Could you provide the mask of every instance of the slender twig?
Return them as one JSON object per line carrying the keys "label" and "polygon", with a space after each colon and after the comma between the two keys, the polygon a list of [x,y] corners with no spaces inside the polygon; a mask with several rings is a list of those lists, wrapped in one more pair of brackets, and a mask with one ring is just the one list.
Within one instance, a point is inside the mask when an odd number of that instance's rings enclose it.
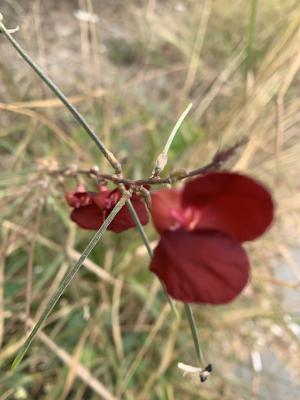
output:
{"label": "slender twig", "polygon": [[153,256],[153,250],[152,250],[150,242],[143,227],[135,210],[130,199],[127,200],[127,205],[130,213],[142,238],[148,253],[149,257],[152,258]]}
{"label": "slender twig", "polygon": [[[150,258],[151,260],[153,257],[153,250],[152,250],[150,242],[142,225],[140,222],[139,218],[132,204],[130,199],[128,200],[127,201],[127,205],[131,215],[142,238]],[[166,298],[170,305],[172,310],[178,320],[179,316],[179,315],[174,302],[170,297],[166,291],[164,286],[162,282],[160,281],[163,291],[164,295],[165,294]]]}
{"label": "slender twig", "polygon": [[134,189],[144,185],[159,185],[172,184],[182,180],[207,173],[207,172],[220,169],[234,154],[237,148],[244,144],[245,144],[245,139],[216,154],[211,162],[199,168],[189,171],[175,171],[168,176],[163,178],[159,177],[152,177],[134,180],[118,176],[118,175],[105,174],[101,173],[94,167],[86,170],[66,167],[62,169],[40,170],[35,172],[43,172],[49,175],[76,176],[79,174],[90,176],[95,176],[99,181],[104,180],[110,181],[116,184],[123,184],[131,187]]}
{"label": "slender twig", "polygon": [[165,146],[162,153],[160,154],[159,155],[155,163],[154,169],[152,173],[153,178],[154,177],[158,177],[165,167],[167,163],[168,159],[168,154],[170,147],[172,144],[176,134],[187,115],[191,109],[192,107],[192,103],[190,103],[180,116],[177,121],[169,136]]}
{"label": "slender twig", "polygon": [[121,173],[121,165],[110,151],[105,147],[104,143],[100,140],[96,134],[76,108],[72,105],[64,94],[48,76],[44,72],[31,58],[9,32],[1,21],[0,18],[0,30],[20,55],[38,75],[43,81],[50,89],[62,102],[65,106],[71,113],[77,122],[83,127],[90,137],[101,151],[105,157],[117,173]]}
{"label": "slender twig", "polygon": [[[159,156],[156,161],[154,170],[153,170],[151,178],[160,179],[158,175],[162,172],[166,165],[168,160],[167,154],[174,139],[175,135],[184,119],[192,107],[191,103],[181,115],[178,120],[168,139],[163,151]],[[196,325],[192,309],[189,304],[185,304],[185,312],[188,320],[194,343],[196,353],[199,364],[204,367],[205,362],[201,347]],[[225,156],[226,153],[222,154],[217,153],[214,157],[213,161],[209,166],[220,163]],[[189,175],[186,173],[177,175],[177,180],[181,175],[186,177]],[[199,170],[197,170],[197,174],[199,174]]]}
{"label": "slender twig", "polygon": [[185,307],[185,311],[190,327],[191,330],[195,348],[198,360],[200,367],[204,368],[206,364],[204,356],[201,347],[200,341],[197,330],[194,317],[191,306],[189,304],[185,304],[184,307]]}
{"label": "slender twig", "polygon": [[184,120],[190,111],[192,107],[192,103],[190,103],[180,116],[177,121],[169,136],[169,137],[163,151],[164,154],[167,154],[173,141],[175,137],[175,136]]}
{"label": "slender twig", "polygon": [[113,209],[107,218],[103,223],[100,228],[95,234],[87,246],[82,253],[80,257],[73,267],[69,271],[65,276],[63,280],[55,293],[50,300],[45,311],[43,313],[29,335],[21,349],[18,353],[12,365],[12,369],[15,370],[18,366],[22,360],[25,355],[38,331],[53,309],[62,295],[65,290],[76,274],[85,260],[99,241],[107,229],[110,224],[126,202],[130,195],[130,192],[125,192],[120,200]]}

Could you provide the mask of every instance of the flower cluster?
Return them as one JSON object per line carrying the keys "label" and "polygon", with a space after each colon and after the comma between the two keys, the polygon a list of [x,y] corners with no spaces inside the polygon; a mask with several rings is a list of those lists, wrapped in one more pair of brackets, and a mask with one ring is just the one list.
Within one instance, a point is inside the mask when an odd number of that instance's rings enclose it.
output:
{"label": "flower cluster", "polygon": [[[210,173],[190,181],[181,189],[162,189],[151,193],[153,224],[161,236],[149,268],[163,283],[169,295],[175,299],[188,303],[224,304],[229,302],[239,295],[249,280],[250,272],[250,264],[242,243],[259,238],[272,223],[274,207],[271,195],[262,184],[251,178],[241,174],[222,171]],[[65,197],[72,208],[71,219],[81,227],[87,229],[98,229],[121,197],[119,189],[111,190],[100,184],[98,192],[88,192],[81,186],[74,192],[68,192]],[[135,226],[127,207],[123,207],[109,227],[113,232],[121,232]],[[147,224],[148,217],[145,205],[141,198],[133,193],[131,200],[142,224]]]}
{"label": "flower cluster", "polygon": [[[99,185],[98,192],[87,192],[82,184],[79,184],[75,192],[67,192],[65,196],[69,206],[73,208],[70,217],[76,223],[83,229],[98,230],[104,221],[110,213],[121,197],[121,193],[119,189],[109,190],[105,185]],[[109,226],[108,229],[114,232],[119,233],[136,226],[135,224],[127,208],[128,207],[123,207],[116,216]],[[130,199],[142,225],[148,224],[148,214],[144,202],[134,193]]]}

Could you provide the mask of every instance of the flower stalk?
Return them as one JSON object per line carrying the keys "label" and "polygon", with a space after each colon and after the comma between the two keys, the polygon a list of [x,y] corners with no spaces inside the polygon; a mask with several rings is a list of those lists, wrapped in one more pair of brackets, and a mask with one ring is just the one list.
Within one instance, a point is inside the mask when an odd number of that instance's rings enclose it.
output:
{"label": "flower stalk", "polygon": [[84,250],[80,257],[73,267],[67,273],[64,278],[57,290],[50,300],[45,310],[32,330],[21,349],[17,355],[12,365],[12,369],[15,370],[18,366],[27,352],[34,338],[38,332],[44,322],[48,317],[51,312],[70,283],[73,279],[86,259],[102,237],[105,232],[110,224],[121,209],[124,205],[129,197],[131,196],[131,192],[125,192],[123,196],[103,223],[100,228],[95,234],[87,246]]}
{"label": "flower stalk", "polygon": [[204,368],[206,364],[199,337],[196,326],[195,320],[192,309],[190,305],[186,303],[184,306],[185,311],[189,324],[193,339],[195,349],[197,357],[200,367]]}

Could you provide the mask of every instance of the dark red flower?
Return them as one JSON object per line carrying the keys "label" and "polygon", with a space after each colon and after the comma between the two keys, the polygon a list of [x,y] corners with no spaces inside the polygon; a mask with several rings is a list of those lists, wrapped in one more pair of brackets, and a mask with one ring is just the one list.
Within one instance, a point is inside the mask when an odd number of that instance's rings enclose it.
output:
{"label": "dark red flower", "polygon": [[[65,196],[69,206],[73,208],[70,218],[82,228],[92,230],[96,230],[100,228],[103,222],[110,213],[121,197],[121,193],[118,189],[110,190],[105,185],[99,185],[99,192],[86,192],[82,184],[76,192],[67,192]],[[126,206],[120,210],[120,211],[109,226],[108,229],[114,232],[118,233],[136,226]],[[148,214],[144,202],[134,193],[131,198],[132,204],[143,226],[148,223]]]}
{"label": "dark red flower", "polygon": [[161,280],[165,285],[167,292],[174,298],[181,301],[191,303],[225,304],[232,300],[240,293],[247,283],[250,271],[248,258],[240,242],[255,239],[264,233],[271,223],[273,218],[273,204],[272,197],[263,185],[251,178],[240,174],[227,172],[213,172],[188,182],[182,190],[168,189],[163,189],[152,194],[152,215],[155,227],[161,235],[161,239],[154,252],[154,256],[150,268]]}

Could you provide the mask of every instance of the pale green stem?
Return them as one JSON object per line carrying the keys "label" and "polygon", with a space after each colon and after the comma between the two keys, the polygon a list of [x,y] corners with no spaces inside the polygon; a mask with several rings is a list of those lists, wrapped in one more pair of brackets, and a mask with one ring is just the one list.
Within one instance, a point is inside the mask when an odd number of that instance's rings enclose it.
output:
{"label": "pale green stem", "polygon": [[192,107],[192,103],[190,103],[180,116],[171,132],[169,136],[166,144],[163,151],[163,152],[166,156],[170,148],[175,137],[175,136],[184,120],[190,111]]}
{"label": "pale green stem", "polygon": [[63,279],[59,287],[48,303],[47,307],[34,327],[21,349],[18,353],[12,365],[12,369],[15,370],[18,366],[22,360],[29,348],[33,340],[40,328],[51,312],[64,292],[67,287],[74,277],[84,262],[103,235],[114,218],[124,205],[128,198],[128,193],[123,195],[123,196],[113,209],[107,218],[103,223],[100,228],[93,237],[87,246],[84,250],[80,257],[73,267],[67,273]]}
{"label": "pale green stem", "polygon": [[121,168],[120,164],[109,150],[105,147],[104,143],[100,140],[96,134],[76,108],[72,105],[64,94],[56,85],[30,57],[13,37],[5,27],[1,21],[0,23],[0,30],[5,36],[20,55],[38,75],[43,81],[50,89],[62,102],[65,106],[71,113],[77,122],[83,127],[90,137],[101,151],[111,165],[117,173],[121,173]]}
{"label": "pale green stem", "polygon": [[[132,217],[141,236],[147,250],[148,254],[151,260],[153,257],[153,250],[152,250],[150,242],[142,225],[140,222],[139,218],[132,204],[130,199],[128,199],[126,204],[127,204],[129,210]],[[162,282],[160,281],[163,291],[169,304],[177,319],[179,319],[179,315],[174,302],[170,297],[166,291],[164,286]]]}
{"label": "pale green stem", "polygon": [[204,356],[201,347],[200,341],[197,330],[193,313],[191,306],[189,304],[185,303],[184,308],[185,308],[185,312],[189,323],[192,334],[194,345],[199,363],[201,368],[205,368],[206,364]]}
{"label": "pale green stem", "polygon": [[155,164],[154,168],[152,172],[152,177],[159,177],[159,176],[164,169],[168,161],[168,152],[177,132],[185,118],[191,109],[193,107],[192,106],[191,102],[188,106],[180,116],[170,134],[167,141],[162,153],[160,153],[155,162]]}
{"label": "pale green stem", "polygon": [[135,210],[130,199],[128,199],[126,204],[133,219],[147,250],[149,257],[151,258],[153,257],[153,253],[150,242],[143,227]]}
{"label": "pale green stem", "polygon": [[[176,134],[178,131],[182,123],[191,109],[193,104],[189,104],[188,106],[181,115],[177,121],[173,129],[170,134],[166,144],[163,151],[160,156],[159,156],[154,170],[154,174],[158,175],[164,168],[166,164],[168,159],[167,154],[174,139]],[[186,315],[188,320],[193,339],[195,349],[198,361],[201,367],[205,368],[205,361],[201,346],[193,312],[191,307],[188,303],[184,305]]]}

